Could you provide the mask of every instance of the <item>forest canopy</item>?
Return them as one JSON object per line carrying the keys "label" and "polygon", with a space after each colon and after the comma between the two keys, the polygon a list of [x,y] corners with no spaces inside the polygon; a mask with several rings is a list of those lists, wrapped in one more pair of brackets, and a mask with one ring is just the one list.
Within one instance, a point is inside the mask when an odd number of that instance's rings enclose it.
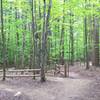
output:
{"label": "forest canopy", "polygon": [[[0,63],[3,63],[4,59],[8,65],[15,65],[16,67],[21,66],[22,68],[26,66],[32,67],[34,65],[39,66],[40,59],[41,53],[42,52],[46,52],[45,55],[45,59],[47,63],[50,61],[56,62],[63,59],[64,60],[72,61],[70,62],[81,60],[85,60],[91,56],[92,48],[94,48],[94,44],[92,43],[97,43],[95,46],[98,48],[99,43],[97,38],[98,38],[100,31],[99,33],[100,26],[99,28],[100,20],[100,1],[98,0],[2,0],[2,9],[0,9],[2,17],[0,21],[0,30],[2,30],[2,26],[3,28],[3,33],[2,35],[2,31],[0,31]],[[41,45],[43,45],[42,43],[43,41],[45,45],[44,48],[45,50],[43,51]],[[44,41],[43,39],[43,33],[45,33]],[[3,20],[3,27],[2,25],[2,19]],[[4,50],[4,54],[3,56],[3,52]],[[94,55],[97,57],[98,53],[97,55]]]}

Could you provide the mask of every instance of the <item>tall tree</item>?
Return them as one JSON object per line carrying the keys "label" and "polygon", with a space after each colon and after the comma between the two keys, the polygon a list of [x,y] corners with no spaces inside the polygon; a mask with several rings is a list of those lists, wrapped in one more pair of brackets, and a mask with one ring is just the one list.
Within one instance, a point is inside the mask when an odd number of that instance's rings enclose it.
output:
{"label": "tall tree", "polygon": [[[16,23],[16,53],[14,59],[15,57],[15,62],[14,60],[15,64],[14,62],[16,68],[20,67],[19,66],[19,30],[18,32],[19,27]],[[15,6],[15,19],[17,22],[19,18],[18,11],[18,10]]]}
{"label": "tall tree", "polygon": [[99,66],[99,18],[96,16],[94,16],[93,19],[93,57],[92,64],[95,66]]}
{"label": "tall tree", "polygon": [[32,53],[33,56],[30,56],[34,58],[30,58],[33,60],[30,60],[34,63],[32,64],[35,68],[35,59],[36,61],[35,57],[36,53],[35,55],[36,51],[36,42],[35,35],[36,27],[35,22],[35,18],[34,5],[35,0],[32,0],[32,6],[31,4],[32,9],[31,7],[32,11],[32,38],[33,36],[32,40],[33,44],[32,42],[32,51],[33,55]]}
{"label": "tall tree", "polygon": [[45,42],[46,44],[46,36],[45,38],[46,34],[46,0],[43,0],[44,5],[43,12],[43,30],[42,35],[42,39],[41,43],[42,41],[41,48],[41,82],[45,82],[45,68],[44,70],[45,62],[45,51],[46,47],[45,49],[46,45]]}
{"label": "tall tree", "polygon": [[3,82],[5,80],[6,72],[5,67],[6,69],[6,48],[5,39],[4,26],[3,13],[3,1],[1,0],[1,27],[2,41],[2,53],[3,57],[2,55],[3,63]]}
{"label": "tall tree", "polygon": [[44,67],[46,63],[46,62],[47,54],[46,56],[47,50],[47,40],[48,36],[49,22],[50,14],[51,8],[52,0],[49,0],[49,4],[47,16],[46,15],[46,0],[43,0],[44,5],[43,12],[43,30],[42,35],[42,39],[41,43],[42,41],[41,48],[41,82],[44,82],[45,80],[45,67]]}
{"label": "tall tree", "polygon": [[[84,23],[84,45],[85,49],[84,47],[85,51],[84,53],[85,53],[86,68],[87,69],[89,69],[89,60],[88,56],[89,58],[88,53],[88,30],[87,23],[88,25],[87,21],[88,23],[87,16],[85,14]],[[87,0],[85,0],[85,11],[87,8]]]}
{"label": "tall tree", "polygon": [[64,25],[65,19],[64,15],[65,11],[65,6],[64,8],[65,4],[65,0],[63,2],[63,14],[62,23],[61,34],[61,38],[60,42],[61,48],[60,54],[61,64],[64,65]]}
{"label": "tall tree", "polygon": [[70,53],[71,53],[70,56],[70,62],[72,66],[74,63],[74,40],[73,27],[73,15],[74,17],[72,10],[70,10],[70,50],[71,48]]}

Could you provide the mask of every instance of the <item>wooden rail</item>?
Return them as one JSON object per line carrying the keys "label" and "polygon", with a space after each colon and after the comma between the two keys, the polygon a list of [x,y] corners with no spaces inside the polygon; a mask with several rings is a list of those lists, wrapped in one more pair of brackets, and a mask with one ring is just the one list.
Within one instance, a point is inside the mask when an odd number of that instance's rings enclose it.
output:
{"label": "wooden rail", "polygon": [[[6,70],[6,74],[7,73],[5,77],[9,78],[18,77],[40,77],[40,73],[41,69],[19,69],[15,70],[16,69],[12,70]],[[27,73],[26,75],[25,72],[31,72],[34,73],[30,75]],[[1,74],[3,71],[4,70],[0,70]],[[3,75],[0,75],[0,77],[3,77]],[[39,74],[35,73],[38,72],[39,72]],[[8,75],[8,73],[9,73],[9,74]],[[16,74],[13,74],[14,73]],[[19,73],[20,73],[20,74],[19,75]],[[22,73],[22,74],[21,75],[21,73]]]}
{"label": "wooden rail", "polygon": [[[15,70],[6,70],[6,72],[38,72],[42,70],[40,69],[19,69]],[[0,70],[0,72],[3,72],[3,70]]]}
{"label": "wooden rail", "polygon": [[[34,74],[36,75],[6,75],[7,78],[14,77],[40,77],[40,75],[38,74]],[[0,75],[0,77],[3,77],[3,75]]]}

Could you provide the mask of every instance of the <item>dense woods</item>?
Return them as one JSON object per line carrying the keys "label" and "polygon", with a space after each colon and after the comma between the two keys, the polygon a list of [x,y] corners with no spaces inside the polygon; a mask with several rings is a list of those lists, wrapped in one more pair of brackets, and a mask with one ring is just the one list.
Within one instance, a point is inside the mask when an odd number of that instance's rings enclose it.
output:
{"label": "dense woods", "polygon": [[0,0],[0,100],[100,100],[100,0]]}
{"label": "dense woods", "polygon": [[90,62],[91,62],[93,66],[99,66],[99,37],[100,31],[99,33],[100,25],[100,1],[98,0],[0,0],[0,54],[0,65],[3,70],[3,80],[5,77],[5,68],[14,67],[17,69],[21,69],[26,68],[32,69],[41,68],[41,80],[44,81],[45,79],[45,71],[44,73],[45,68],[50,68],[54,64],[59,64],[63,65],[67,62],[70,65],[74,65],[74,62],[80,61],[86,65],[86,69],[89,69]]}

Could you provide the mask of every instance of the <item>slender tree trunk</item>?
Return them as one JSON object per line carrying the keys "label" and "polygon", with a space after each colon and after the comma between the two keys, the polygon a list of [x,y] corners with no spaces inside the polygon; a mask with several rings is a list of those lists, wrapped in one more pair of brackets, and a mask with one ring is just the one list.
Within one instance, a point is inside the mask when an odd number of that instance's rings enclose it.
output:
{"label": "slender tree trunk", "polygon": [[45,82],[45,67],[44,69],[45,63],[45,51],[46,47],[45,49],[46,45],[46,36],[45,38],[46,34],[45,36],[46,32],[46,0],[43,0],[44,4],[43,13],[43,28],[42,39],[41,43],[42,41],[41,48],[41,82]]}
{"label": "slender tree trunk", "polygon": [[99,66],[99,18],[97,17],[93,17],[93,61],[92,61],[94,66]]}
{"label": "slender tree trunk", "polygon": [[[17,24],[16,26],[16,47],[15,52],[16,50],[15,59],[15,67],[18,68],[19,66],[19,35],[18,28],[19,28]],[[18,21],[19,17],[18,16],[18,12],[16,7],[15,10],[15,20]]]}
{"label": "slender tree trunk", "polygon": [[[84,36],[85,40],[84,38],[85,42],[84,40],[85,53],[85,57],[86,65],[86,69],[89,69],[89,60],[88,47],[88,28],[87,24],[88,26],[88,21],[87,16],[85,16],[84,21]],[[85,5],[85,9],[87,9],[87,5],[86,4],[87,4],[87,0],[85,0]]]}
{"label": "slender tree trunk", "polygon": [[[39,39],[38,46],[38,64],[40,69],[41,56],[41,31],[38,36],[39,36],[38,39]],[[41,4],[40,0],[38,1],[39,7],[39,19],[41,22]],[[39,26],[39,30],[41,30],[41,23]]]}
{"label": "slender tree trunk", "polygon": [[47,51],[47,41],[48,35],[49,25],[49,21],[51,8],[52,0],[49,0],[49,4],[47,16],[46,18],[46,0],[43,0],[44,4],[43,13],[43,28],[42,39],[41,43],[42,41],[41,48],[42,52],[41,53],[41,82],[45,82],[45,67],[44,66],[46,65]]}
{"label": "slender tree trunk", "polygon": [[[30,68],[35,68],[36,67],[36,39],[35,39],[36,23],[35,23],[35,9],[37,9],[35,8],[36,5],[35,5],[36,0],[31,0],[31,11],[32,11],[32,14],[31,15],[32,15],[32,27],[31,27],[31,35],[30,35],[31,37],[30,38],[31,40],[30,42],[31,42],[31,50],[30,50],[30,65],[29,64]],[[34,8],[35,8],[35,9]],[[35,78],[34,78],[35,79]]]}
{"label": "slender tree trunk", "polygon": [[[25,48],[25,31],[22,33],[22,51],[21,55],[22,55],[21,63],[21,67],[24,68],[25,66],[25,52],[24,54]],[[26,25],[23,26],[24,30],[27,30],[26,29]]]}
{"label": "slender tree trunk", "polygon": [[50,22],[49,24],[50,15],[52,4],[52,0],[49,0],[48,10],[46,20],[46,35],[45,33],[46,37],[45,35],[46,39],[46,59],[45,57],[46,61],[46,65],[48,61],[48,55],[49,51],[48,53],[48,47],[47,46],[49,45],[47,45],[49,41],[48,40],[48,34],[49,36],[51,32],[50,31]]}
{"label": "slender tree trunk", "polygon": [[[60,43],[61,47],[61,51],[59,52],[61,52],[60,57],[62,66],[63,64],[64,66],[64,24],[63,24],[65,20],[64,14],[63,16],[62,24],[61,35],[61,39]],[[65,11],[64,12],[64,8],[65,0],[63,2],[63,15]]]}
{"label": "slender tree trunk", "polygon": [[73,18],[72,11],[70,11],[70,50],[71,48],[70,53],[70,62],[73,67],[74,64],[74,42],[73,29]]}
{"label": "slender tree trunk", "polygon": [[86,69],[89,69],[89,65],[88,52],[88,37],[87,24],[87,17],[85,17],[84,20],[84,30],[85,34],[84,32],[85,38],[85,42],[84,40],[85,47],[84,45],[85,49],[85,57],[86,65]]}
{"label": "slender tree trunk", "polygon": [[3,64],[3,82],[5,80],[6,76],[6,69],[5,71],[6,67],[6,47],[5,40],[6,42],[5,38],[4,29],[3,16],[3,1],[1,0],[1,27],[2,41],[2,48],[3,46],[2,50]]}
{"label": "slender tree trunk", "polygon": [[38,67],[37,66],[38,61],[37,60],[37,55],[38,51],[37,47],[38,37],[38,32],[36,32],[37,30],[37,24],[36,17],[37,19],[36,14],[37,16],[36,11],[36,0],[34,0],[33,5],[34,3],[33,7],[33,11],[34,21],[33,20],[34,24],[34,33],[33,37],[34,45],[34,62],[33,60],[34,64],[34,68]]}

